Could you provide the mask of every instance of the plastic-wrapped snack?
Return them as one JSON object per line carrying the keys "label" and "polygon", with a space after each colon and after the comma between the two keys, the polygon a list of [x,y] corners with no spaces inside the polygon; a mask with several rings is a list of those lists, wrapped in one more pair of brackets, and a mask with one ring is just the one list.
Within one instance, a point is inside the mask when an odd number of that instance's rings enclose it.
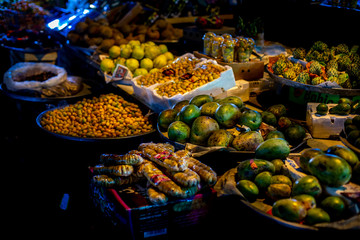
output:
{"label": "plastic-wrapped snack", "polygon": [[200,182],[200,176],[195,172],[188,168],[181,172],[172,172],[168,171],[165,173],[168,173],[173,180],[177,183],[185,187],[190,187],[197,186]]}
{"label": "plastic-wrapped snack", "polygon": [[133,173],[134,169],[132,165],[122,165],[110,166],[98,165],[93,168],[95,174],[104,174],[112,176],[121,177],[125,177],[130,175]]}
{"label": "plastic-wrapped snack", "polygon": [[152,187],[150,187],[147,189],[147,193],[150,201],[151,202],[154,204],[161,204],[166,203],[168,199],[166,195],[163,193],[159,191]]}
{"label": "plastic-wrapped snack", "polygon": [[123,177],[118,177],[114,178],[115,184],[113,185],[118,186],[129,184],[130,184],[138,182],[143,178],[132,175],[129,175],[131,176]]}
{"label": "plastic-wrapped snack", "polygon": [[115,184],[115,180],[112,178],[106,175],[95,175],[94,177],[93,175],[92,181],[95,185],[103,187],[110,188],[114,186]]}
{"label": "plastic-wrapped snack", "polygon": [[100,158],[100,162],[105,165],[107,166],[112,165],[137,165],[141,164],[144,160],[143,159],[140,155],[127,153],[128,154],[123,155],[113,154],[101,154]]}
{"label": "plastic-wrapped snack", "polygon": [[187,193],[178,185],[167,176],[160,170],[151,162],[146,162],[144,168],[144,175],[146,178],[150,183],[152,185],[158,189],[162,192],[168,195],[176,197],[187,197]]}
{"label": "plastic-wrapped snack", "polygon": [[172,151],[169,150],[166,146],[162,145],[158,145],[154,143],[148,143],[144,144],[140,144],[139,147],[145,157],[146,157],[150,160],[171,171],[184,171],[187,167],[187,162],[185,158],[180,157]]}
{"label": "plastic-wrapped snack", "polygon": [[189,157],[187,158],[188,164],[188,168],[192,170],[197,173],[200,177],[202,181],[206,182],[207,184],[211,185],[215,184],[217,180],[217,176],[216,172],[212,170],[212,168],[203,163],[196,159],[191,157]]}
{"label": "plastic-wrapped snack", "polygon": [[151,142],[147,143],[141,143],[139,146],[139,150],[141,150],[146,147],[154,150],[158,152],[165,151],[165,150],[173,152],[175,151],[175,147],[172,145],[168,143],[156,143]]}

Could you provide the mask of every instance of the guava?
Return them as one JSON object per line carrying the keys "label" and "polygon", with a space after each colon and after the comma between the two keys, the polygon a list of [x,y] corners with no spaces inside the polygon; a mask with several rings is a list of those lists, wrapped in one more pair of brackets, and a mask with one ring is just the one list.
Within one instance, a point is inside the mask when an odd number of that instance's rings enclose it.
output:
{"label": "guava", "polygon": [[113,71],[115,67],[114,61],[112,59],[106,58],[102,60],[100,64],[100,67],[103,72],[108,73]]}
{"label": "guava", "polygon": [[171,61],[174,60],[174,55],[170,52],[166,52],[162,54],[165,55],[168,61],[171,60]]}
{"label": "guava", "polygon": [[156,68],[162,68],[162,67],[167,65],[167,60],[165,56],[161,54],[162,55],[157,56],[153,61],[155,69]]}
{"label": "guava", "polygon": [[152,59],[154,59],[161,54],[161,52],[159,47],[154,45],[155,46],[146,46],[145,49],[145,57]]}
{"label": "guava", "polygon": [[114,59],[120,56],[121,48],[118,46],[114,45],[109,49],[109,53],[108,51],[110,58]]}
{"label": "guava", "polygon": [[140,62],[140,67],[143,68],[147,69],[149,72],[152,68],[153,70],[153,61],[151,59],[147,58],[143,58]]}
{"label": "guava", "polygon": [[146,75],[148,73],[147,69],[143,68],[139,68],[135,69],[133,77],[134,76],[135,77],[141,75]]}
{"label": "guava", "polygon": [[123,47],[122,49],[121,47],[120,57],[127,58],[125,59],[130,58],[132,51],[132,49],[127,47]]}
{"label": "guava", "polygon": [[125,66],[132,72],[136,71],[134,70],[138,68],[139,68],[139,61],[137,59],[133,58],[130,58],[125,61]]}
{"label": "guava", "polygon": [[165,44],[161,44],[159,45],[160,51],[162,54],[168,52],[168,49],[166,45]]}
{"label": "guava", "polygon": [[135,47],[133,46],[140,46],[140,44],[141,44],[139,40],[131,40],[127,43],[133,48]]}
{"label": "guava", "polygon": [[139,60],[143,59],[145,54],[144,50],[140,47],[139,46],[135,46],[132,51],[131,57],[136,59]]}

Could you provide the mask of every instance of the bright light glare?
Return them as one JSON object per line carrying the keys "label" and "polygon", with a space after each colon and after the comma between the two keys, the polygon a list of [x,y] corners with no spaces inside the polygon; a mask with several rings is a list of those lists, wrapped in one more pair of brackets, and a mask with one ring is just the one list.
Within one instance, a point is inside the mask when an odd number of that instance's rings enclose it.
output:
{"label": "bright light glare", "polygon": [[74,15],[72,16],[68,19],[70,21],[76,18],[76,15]]}
{"label": "bright light glare", "polygon": [[84,9],[83,12],[83,14],[85,14],[89,13],[89,10],[88,9]]}
{"label": "bright light glare", "polygon": [[54,28],[58,27],[59,23],[59,19],[56,19],[54,20],[49,23],[48,24],[48,25],[50,29],[54,29]]}

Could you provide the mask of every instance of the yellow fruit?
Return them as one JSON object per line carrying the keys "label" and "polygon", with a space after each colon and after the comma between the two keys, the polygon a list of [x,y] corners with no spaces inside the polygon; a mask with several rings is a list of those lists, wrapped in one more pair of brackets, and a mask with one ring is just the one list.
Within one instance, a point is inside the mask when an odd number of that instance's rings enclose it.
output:
{"label": "yellow fruit", "polygon": [[167,59],[165,55],[162,54],[158,56],[153,60],[154,66],[154,67],[158,68],[162,68],[162,67],[167,65]]}
{"label": "yellow fruit", "polygon": [[136,71],[134,70],[138,68],[139,68],[139,61],[137,59],[133,58],[130,58],[125,61],[125,66],[132,72]]}
{"label": "yellow fruit", "polygon": [[126,59],[121,57],[117,58],[114,62],[115,66],[118,64],[123,65],[124,67]]}
{"label": "yellow fruit", "polygon": [[131,57],[136,59],[139,60],[143,59],[145,54],[144,50],[139,46],[135,46],[132,51]]}
{"label": "yellow fruit", "polygon": [[134,77],[141,75],[145,75],[149,72],[144,68],[139,68],[135,69],[134,73]]}
{"label": "yellow fruit", "polygon": [[173,55],[171,52],[167,52],[163,54],[166,56],[167,60],[172,60],[170,61],[174,60],[174,56]]}
{"label": "yellow fruit", "polygon": [[159,72],[159,69],[158,68],[154,68],[150,70],[149,73],[152,73]]}
{"label": "yellow fruit", "polygon": [[161,44],[159,45],[160,51],[162,54],[168,52],[168,49],[166,45],[165,44]]}
{"label": "yellow fruit", "polygon": [[119,46],[113,45],[109,50],[109,54],[110,58],[114,59],[120,56],[121,48]]}
{"label": "yellow fruit", "polygon": [[115,66],[114,61],[112,59],[106,58],[101,61],[100,67],[103,72],[107,73],[111,72],[110,73],[114,70]]}
{"label": "yellow fruit", "polygon": [[140,62],[140,67],[143,68],[144,68],[149,71],[152,69],[153,69],[153,61],[151,59],[147,58],[143,58]]}
{"label": "yellow fruit", "polygon": [[140,46],[140,44],[141,44],[139,40],[131,40],[128,42],[128,46],[129,44],[133,49],[134,47],[135,46]]}
{"label": "yellow fruit", "polygon": [[145,49],[145,57],[152,59],[154,59],[161,54],[160,48],[157,46],[146,46]]}

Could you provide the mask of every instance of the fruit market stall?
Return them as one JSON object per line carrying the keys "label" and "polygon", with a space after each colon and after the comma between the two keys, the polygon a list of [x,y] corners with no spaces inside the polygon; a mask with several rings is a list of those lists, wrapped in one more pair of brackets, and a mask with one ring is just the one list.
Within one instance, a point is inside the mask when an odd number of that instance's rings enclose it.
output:
{"label": "fruit market stall", "polygon": [[[261,238],[275,232],[287,238],[294,236],[323,236],[329,233],[341,237],[360,230],[360,154],[359,48],[354,41],[327,39],[299,33],[299,41],[289,40],[293,30],[280,34],[270,19],[277,22],[276,8],[280,3],[259,3],[255,11],[243,10],[255,3],[187,1],[151,1],[121,2],[104,0],[91,3],[81,1],[83,6],[52,18],[45,26],[51,37],[62,46],[55,62],[24,62],[12,64],[4,73],[0,88],[0,106],[5,113],[1,120],[1,134],[2,156],[14,171],[4,171],[7,179],[11,179],[10,201],[13,212],[9,218],[15,229],[23,228],[27,234],[42,234],[39,226],[58,232],[107,236],[128,239],[188,238],[227,238],[250,234]],[[312,11],[316,9],[359,12],[350,4],[335,8],[331,5],[291,1],[288,13],[298,7]],[[297,31],[312,31],[306,27]]]}

